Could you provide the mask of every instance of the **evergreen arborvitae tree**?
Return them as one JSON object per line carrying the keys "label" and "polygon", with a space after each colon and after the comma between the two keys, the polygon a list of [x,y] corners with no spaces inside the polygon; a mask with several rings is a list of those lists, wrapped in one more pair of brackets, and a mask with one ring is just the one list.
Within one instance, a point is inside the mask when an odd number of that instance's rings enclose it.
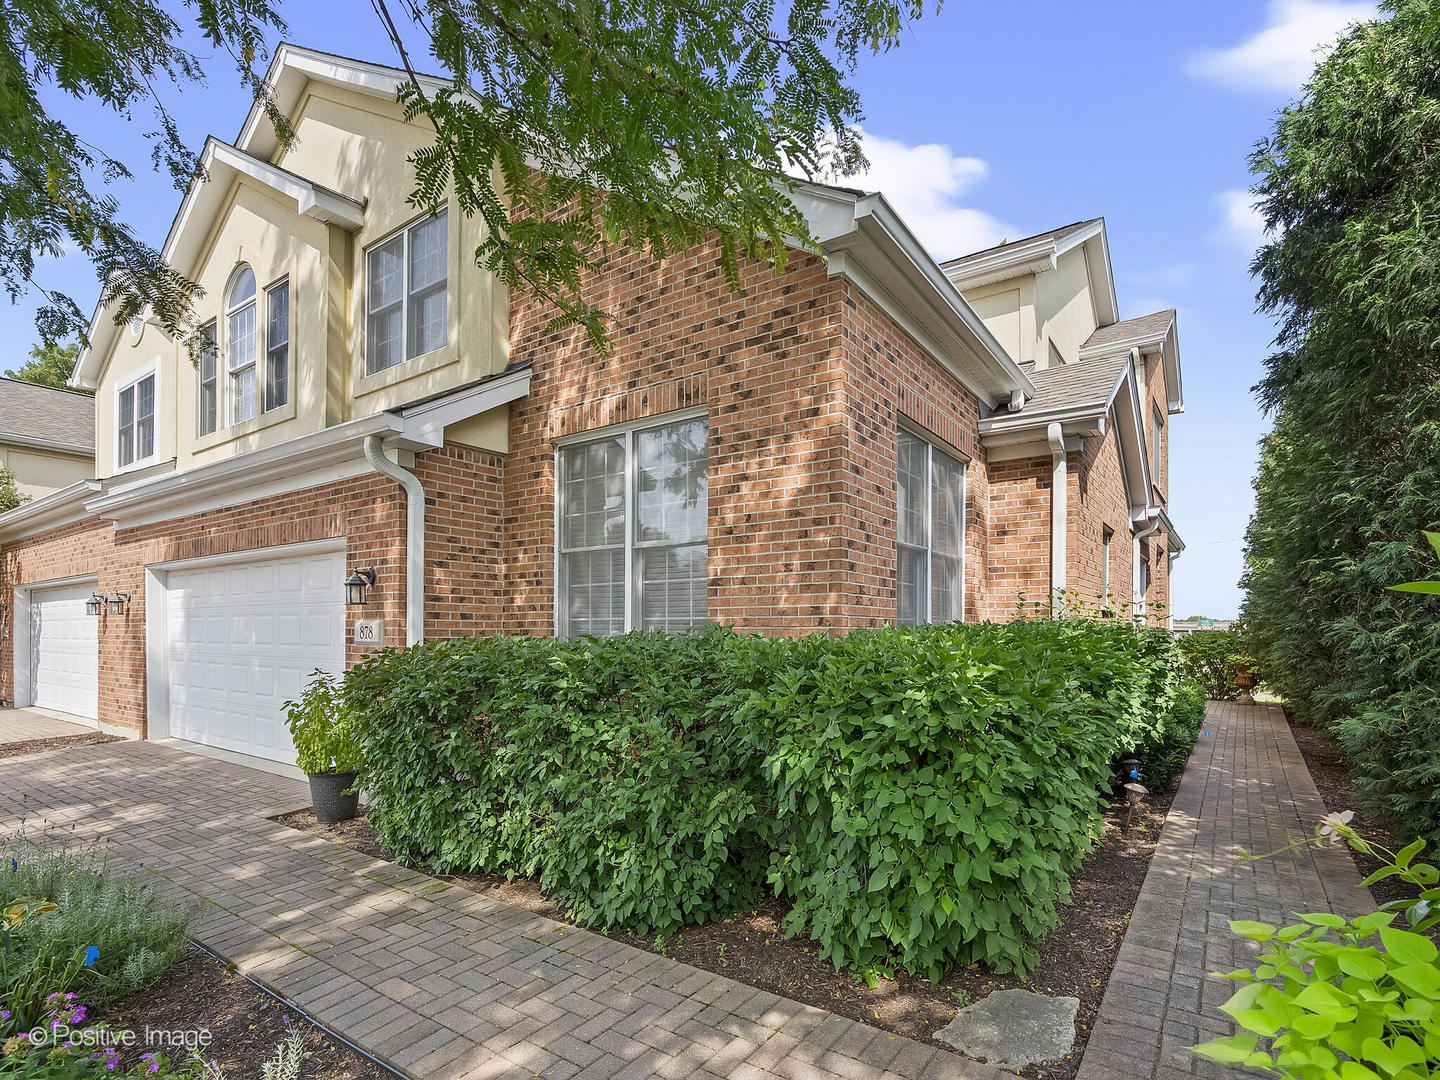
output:
{"label": "evergreen arborvitae tree", "polygon": [[1259,180],[1254,190],[1273,239],[1255,257],[1262,308],[1279,318],[1281,330],[1257,392],[1276,423],[1264,443],[1257,483],[1257,509],[1248,532],[1244,617],[1263,659],[1264,672],[1303,717],[1338,733],[1351,755],[1368,800],[1405,830],[1440,838],[1440,598],[1387,592],[1387,586],[1431,575],[1434,561],[1421,531],[1440,526],[1440,8],[1427,0],[1389,0],[1388,18],[1358,25],[1322,60],[1299,100],[1286,109],[1250,159]]}

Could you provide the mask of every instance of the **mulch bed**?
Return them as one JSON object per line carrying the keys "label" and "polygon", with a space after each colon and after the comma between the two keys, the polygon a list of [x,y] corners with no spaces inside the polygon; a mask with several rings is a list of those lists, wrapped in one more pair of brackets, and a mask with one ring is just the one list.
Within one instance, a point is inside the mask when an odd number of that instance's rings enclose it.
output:
{"label": "mulch bed", "polygon": [[50,750],[85,746],[114,741],[123,741],[123,737],[95,731],[77,735],[63,736],[4,744],[0,744],[0,759],[30,755]]}
{"label": "mulch bed", "polygon": [[[1355,811],[1350,826],[1365,840],[1398,851],[1414,837],[1397,837],[1376,822],[1375,818],[1360,808],[1360,794],[1351,774],[1350,766],[1338,744],[1323,730],[1296,722],[1292,717],[1289,726],[1327,810],[1331,812]],[[1389,877],[1369,887],[1369,892],[1377,905],[1394,900],[1413,898],[1417,887]],[[1350,849],[1350,853],[1363,879],[1385,864],[1373,855]],[[1433,861],[1437,853],[1427,852],[1420,857],[1422,861]],[[1431,929],[1431,936],[1440,941],[1440,926]]]}
{"label": "mulch bed", "polygon": [[[1022,988],[1046,994],[1080,998],[1076,1046],[1065,1058],[1020,1070],[1020,1075],[1036,1080],[1073,1080],[1171,800],[1153,795],[1148,806],[1122,837],[1123,799],[1107,808],[1103,840],[1071,879],[1073,903],[1060,909],[1061,921],[1044,942],[1038,967],[1026,978],[998,975],[977,964],[951,971],[939,984],[902,974],[871,989],[848,974],[837,973],[808,941],[786,938],[780,928],[788,905],[776,898],[717,923],[686,928],[657,947],[656,940],[611,932],[612,938],[898,1034],[944,1047],[931,1037],[963,1007],[999,989]],[[534,881],[485,875],[444,876],[448,881],[506,903],[567,922],[564,914],[551,905]],[[388,860],[363,817],[337,825],[319,825],[309,808],[276,818],[281,823]]]}
{"label": "mulch bed", "polygon": [[[339,1042],[205,951],[193,946],[155,985],[115,1004],[91,1011],[91,1019],[137,1032],[137,1044],[124,1053],[127,1059],[148,1051],[144,1044],[146,1032],[210,1032],[210,1043],[200,1051],[206,1060],[218,1062],[230,1077],[258,1080],[263,1067],[289,1033],[288,1019],[303,1035],[307,1056],[300,1072],[306,1080],[396,1080],[393,1073]],[[174,1065],[184,1061],[183,1035],[177,1035],[175,1048],[158,1045],[161,1037],[156,1035],[148,1050],[163,1050]]]}

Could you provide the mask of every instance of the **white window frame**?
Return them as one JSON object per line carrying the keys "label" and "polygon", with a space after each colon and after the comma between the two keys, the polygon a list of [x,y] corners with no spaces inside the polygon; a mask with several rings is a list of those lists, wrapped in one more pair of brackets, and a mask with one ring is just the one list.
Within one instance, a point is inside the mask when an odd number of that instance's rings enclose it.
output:
{"label": "white window frame", "polygon": [[[898,431],[918,440],[926,446],[926,495],[924,513],[926,586],[924,590],[924,617],[918,625],[934,624],[932,571],[931,562],[934,553],[932,520],[933,498],[934,454],[939,452],[960,464],[959,505],[960,509],[959,558],[960,603],[958,617],[952,621],[964,623],[967,608],[968,490],[968,473],[970,458],[948,446],[938,445],[935,438],[914,425],[902,421],[898,426]],[[897,595],[896,625],[908,625],[900,623],[900,551],[903,546],[918,549],[918,545],[904,544],[900,541],[898,461],[899,460],[898,434],[895,457],[897,472],[895,493],[896,519],[896,559],[895,563]]]}
{"label": "white window frame", "polygon": [[[114,392],[114,407],[115,427],[113,443],[115,474],[133,471],[147,467],[158,460],[160,443],[161,383],[159,376],[159,359],[155,358],[127,375],[123,381],[117,382]],[[153,433],[151,453],[145,458],[135,457],[131,462],[122,465],[120,461],[120,398],[125,391],[136,387],[147,378],[154,378],[152,426]],[[138,415],[132,411],[131,432],[137,427]],[[132,433],[132,446],[135,438]]]}
{"label": "white window frame", "polygon": [[[707,420],[706,446],[708,471],[710,446],[707,408],[701,407],[587,431],[555,440],[553,460],[555,483],[553,535],[554,539],[554,631],[557,638],[565,639],[571,636],[566,625],[566,586],[562,542],[565,498],[564,451],[579,445],[622,436],[625,443],[624,561],[623,618],[621,634],[635,630],[639,609],[638,596],[639,582],[634,570],[636,549],[672,546],[662,542],[638,542],[634,539],[638,469],[637,437],[640,433],[696,420]],[[707,521],[706,540],[706,558],[708,569],[710,549]],[[706,623],[709,614],[707,597]]]}
{"label": "white window frame", "polygon": [[[424,214],[369,244],[362,253],[364,280],[361,296],[362,316],[364,329],[361,362],[363,376],[367,378],[378,376],[449,346],[449,324],[451,309],[449,298],[451,246],[449,232],[448,204],[438,208],[435,214]],[[444,290],[446,302],[446,340],[434,348],[410,355],[410,260],[411,235],[415,229],[426,224],[432,223],[437,219],[443,222],[446,240]],[[371,358],[369,320],[371,314],[370,285],[370,253],[394,240],[398,236],[403,236],[404,240],[400,257],[402,273],[399,305],[401,318],[400,329],[401,360],[384,368],[373,368]]]}
{"label": "white window frame", "polygon": [[202,325],[198,331],[203,338],[206,328],[213,328],[209,344],[213,354],[214,374],[210,382],[214,396],[215,408],[215,423],[208,431],[204,427],[204,391],[207,381],[204,377],[203,356],[198,358],[196,363],[197,383],[196,412],[196,430],[197,438],[206,438],[219,430],[223,425],[222,362],[220,340],[220,327],[221,319],[217,317]]}
{"label": "white window frame", "polygon": [[[264,337],[261,306],[259,300],[263,292],[252,264],[243,263],[232,272],[226,284],[223,308],[225,334],[224,361],[226,416],[230,426],[255,420],[261,413],[261,399],[263,395],[260,360],[264,346]],[[247,307],[252,308],[254,313],[254,352],[249,363],[238,368],[233,366],[234,343],[231,339],[231,319]],[[255,388],[254,410],[251,415],[237,420],[234,415],[236,376],[244,374],[248,370],[253,372]],[[256,291],[248,298],[233,306],[230,302],[230,295],[239,276],[246,270],[250,272]]]}
{"label": "white window frame", "polygon": [[[257,416],[263,416],[289,405],[292,391],[294,368],[292,360],[294,354],[292,325],[293,299],[288,274],[275,280],[261,291],[265,299],[263,331],[257,322],[257,336],[258,356],[264,356],[263,370],[257,370]],[[271,363],[274,346],[270,339],[270,310],[274,294],[282,288],[286,293],[285,334],[286,366],[285,399],[279,402],[271,402],[269,391],[271,380]]]}
{"label": "white window frame", "polygon": [[1102,525],[1101,549],[1102,553],[1102,561],[1100,581],[1101,587],[1100,605],[1103,611],[1109,611],[1111,607],[1110,587],[1111,583],[1111,565],[1114,531],[1108,526]]}
{"label": "white window frame", "polygon": [[1160,485],[1162,450],[1162,437],[1164,425],[1163,413],[1158,405],[1152,405],[1152,483],[1158,489]]}

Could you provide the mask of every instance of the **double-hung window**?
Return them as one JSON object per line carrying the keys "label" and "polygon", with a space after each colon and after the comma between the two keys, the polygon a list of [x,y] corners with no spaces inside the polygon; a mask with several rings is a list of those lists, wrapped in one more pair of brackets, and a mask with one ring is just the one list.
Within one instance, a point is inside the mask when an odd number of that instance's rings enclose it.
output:
{"label": "double-hung window", "polygon": [[267,311],[265,346],[266,351],[265,374],[264,410],[269,411],[285,405],[288,400],[289,348],[289,295],[288,280],[283,280],[265,290]]}
{"label": "double-hung window", "polygon": [[1102,610],[1108,612],[1111,606],[1111,563],[1114,531],[1108,526],[1102,526],[1102,533],[1100,579],[1100,602]]}
{"label": "double-hung window", "polygon": [[905,626],[963,620],[965,468],[964,463],[919,437],[901,429],[898,439],[898,560],[899,622]]}
{"label": "double-hung window", "polygon": [[226,311],[228,410],[228,422],[233,424],[252,419],[256,411],[257,314],[256,309],[256,286],[254,272],[247,265],[234,277],[227,295]]}
{"label": "double-hung window", "polygon": [[218,355],[217,324],[213,321],[200,328],[199,354],[197,358],[199,389],[197,430],[200,436],[211,434],[217,429],[219,404],[218,377]]}
{"label": "double-hung window", "polygon": [[1151,468],[1153,484],[1158,488],[1161,484],[1162,438],[1164,426],[1164,417],[1159,407],[1154,407],[1152,419],[1152,447]]}
{"label": "double-hung window", "polygon": [[445,345],[447,338],[447,278],[448,260],[447,213],[443,211],[417,222],[366,252],[366,335],[365,374],[374,374]]}
{"label": "double-hung window", "polygon": [[153,458],[155,450],[156,374],[152,371],[117,391],[117,435],[116,450],[118,467],[123,469]]}
{"label": "double-hung window", "polygon": [[558,537],[557,628],[562,637],[603,636],[633,629],[687,630],[705,624],[707,609],[708,552],[707,539],[708,485],[707,462],[708,424],[704,417],[627,430],[563,447],[558,452]]}

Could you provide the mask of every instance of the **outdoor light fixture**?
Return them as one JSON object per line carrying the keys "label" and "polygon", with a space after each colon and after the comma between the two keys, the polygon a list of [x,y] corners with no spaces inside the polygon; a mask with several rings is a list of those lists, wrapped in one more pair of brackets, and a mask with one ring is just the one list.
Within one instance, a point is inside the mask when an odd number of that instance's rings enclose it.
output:
{"label": "outdoor light fixture", "polygon": [[345,581],[346,599],[346,605],[362,605],[366,603],[366,590],[377,582],[377,573],[373,567],[364,569],[355,569]]}
{"label": "outdoor light fixture", "polygon": [[116,614],[123,614],[127,611],[131,593],[118,591],[106,600],[109,613]]}
{"label": "outdoor light fixture", "polygon": [[107,601],[107,597],[103,594],[97,593],[93,593],[91,597],[85,602],[85,610],[87,615],[99,616],[103,608]]}

